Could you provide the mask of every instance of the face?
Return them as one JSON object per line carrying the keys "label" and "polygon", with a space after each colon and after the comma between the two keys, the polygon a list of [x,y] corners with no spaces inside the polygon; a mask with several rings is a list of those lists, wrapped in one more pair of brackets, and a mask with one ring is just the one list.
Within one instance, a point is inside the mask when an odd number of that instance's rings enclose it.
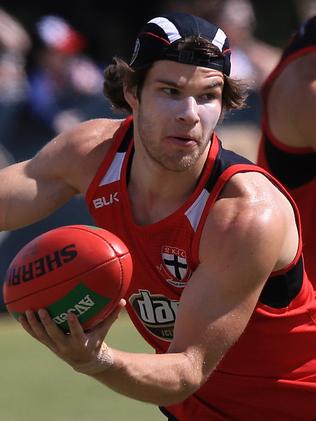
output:
{"label": "face", "polygon": [[202,167],[206,159],[211,136],[219,119],[222,109],[222,92],[224,81],[223,74],[216,70],[179,63],[165,60],[167,61],[157,61],[149,71],[142,89],[140,100],[130,92],[125,95],[133,111],[135,128],[135,143],[138,152],[142,153],[155,164],[172,171],[184,171],[193,166],[198,166]]}

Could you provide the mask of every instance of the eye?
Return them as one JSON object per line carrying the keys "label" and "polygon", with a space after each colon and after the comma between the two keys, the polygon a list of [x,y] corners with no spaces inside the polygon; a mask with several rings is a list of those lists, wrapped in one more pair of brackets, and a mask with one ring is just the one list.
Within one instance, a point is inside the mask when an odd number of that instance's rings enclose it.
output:
{"label": "eye", "polygon": [[163,88],[162,87],[162,91],[168,95],[169,96],[175,96],[179,94],[179,90],[175,88],[167,87]]}
{"label": "eye", "polygon": [[198,98],[202,101],[211,101],[217,98],[217,95],[213,93],[206,93],[202,95]]}

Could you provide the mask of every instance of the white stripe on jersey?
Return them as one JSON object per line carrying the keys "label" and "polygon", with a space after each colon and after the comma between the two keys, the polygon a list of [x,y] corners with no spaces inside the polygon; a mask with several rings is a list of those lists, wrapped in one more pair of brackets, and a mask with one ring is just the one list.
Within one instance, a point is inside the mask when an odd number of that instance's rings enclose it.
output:
{"label": "white stripe on jersey", "polygon": [[195,232],[197,228],[202,214],[206,203],[209,197],[209,192],[205,189],[204,188],[198,197],[191,206],[185,213],[186,216],[190,222],[191,226]]}
{"label": "white stripe on jersey", "polygon": [[117,152],[107,172],[100,182],[99,186],[102,186],[119,180],[122,166],[126,153],[125,152],[123,153]]}

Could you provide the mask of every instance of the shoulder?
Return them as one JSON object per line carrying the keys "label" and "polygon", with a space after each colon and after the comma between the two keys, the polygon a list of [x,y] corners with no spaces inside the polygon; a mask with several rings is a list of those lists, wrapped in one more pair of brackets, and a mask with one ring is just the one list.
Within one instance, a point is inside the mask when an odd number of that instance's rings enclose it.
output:
{"label": "shoulder", "polygon": [[285,103],[284,106],[290,107],[293,102],[304,107],[304,103],[308,98],[305,97],[315,92],[315,88],[316,74],[315,70],[316,64],[316,51],[298,57],[288,63],[279,74],[274,83],[272,89],[272,94],[275,93],[274,97],[277,99],[277,94],[280,99],[291,99],[290,103]]}
{"label": "shoulder", "polygon": [[270,92],[268,100],[268,114],[270,127],[274,135],[283,143],[289,146],[298,147],[316,147],[315,134],[315,123],[314,112],[316,105],[316,52],[312,52],[304,55],[290,62],[286,65],[273,83]]}
{"label": "shoulder", "polygon": [[266,178],[263,174],[254,172],[235,174],[227,183],[218,199],[209,213],[201,238],[200,252],[201,258],[209,259],[209,250],[211,249],[228,259],[234,259],[238,256],[239,261],[250,264],[250,256],[255,265],[271,262],[271,271],[284,267],[294,259],[298,246],[298,233],[293,209],[291,204],[284,194]]}
{"label": "shoulder", "polygon": [[[33,159],[36,163],[47,166],[47,172],[56,172],[55,176],[65,179],[72,186],[79,192],[84,193],[105,155],[111,146],[114,135],[122,123],[122,120],[104,119],[95,119],[81,123],[72,129],[62,133],[48,143]],[[81,168],[85,169],[84,173]]]}
{"label": "shoulder", "polygon": [[100,144],[104,144],[104,147],[110,143],[113,138],[115,133],[122,122],[122,120],[106,119],[93,119],[81,123],[72,129],[61,134],[55,139],[63,148],[67,148],[73,152],[77,153],[80,157],[81,153],[84,156]]}

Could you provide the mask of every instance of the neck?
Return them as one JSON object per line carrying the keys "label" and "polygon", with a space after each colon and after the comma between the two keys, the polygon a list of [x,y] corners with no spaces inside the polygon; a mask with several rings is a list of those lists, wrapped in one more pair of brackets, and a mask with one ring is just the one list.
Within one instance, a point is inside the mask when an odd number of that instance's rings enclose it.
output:
{"label": "neck", "polygon": [[134,218],[138,224],[144,225],[157,222],[165,218],[173,213],[183,205],[195,189],[202,173],[204,165],[207,159],[208,149],[193,167],[180,172],[173,171],[165,169],[159,164],[152,161],[149,163],[136,152],[133,159],[128,187],[129,197],[133,212]]}

